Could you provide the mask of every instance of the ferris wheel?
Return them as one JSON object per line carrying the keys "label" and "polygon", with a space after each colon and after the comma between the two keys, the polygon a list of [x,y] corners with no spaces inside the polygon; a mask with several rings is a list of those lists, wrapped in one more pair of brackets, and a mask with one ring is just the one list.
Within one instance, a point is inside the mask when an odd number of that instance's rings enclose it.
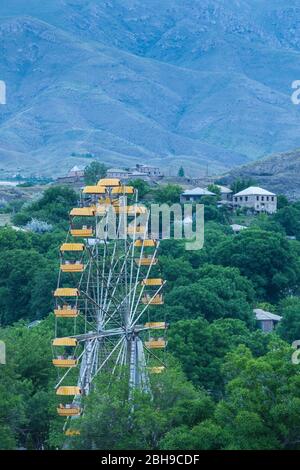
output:
{"label": "ferris wheel", "polygon": [[70,436],[79,434],[79,431],[70,427],[70,421],[83,413],[82,397],[88,395],[92,388],[95,377],[103,371],[109,371],[113,380],[117,380],[125,370],[128,377],[128,399],[130,400],[136,388],[151,394],[149,374],[163,372],[165,368],[164,361],[164,353],[166,346],[166,322],[151,321],[151,305],[159,306],[164,303],[162,292],[165,282],[159,275],[158,256],[159,240],[148,236],[149,212],[145,206],[138,204],[138,195],[132,186],[123,186],[119,179],[100,179],[96,186],[86,186],[82,192],[79,207],[72,209],[70,213],[70,226],[66,241],[60,248],[60,269],[57,288],[54,293],[55,301],[55,337],[52,342],[53,364],[58,370],[58,378],[55,388],[61,402],[57,409],[58,415],[67,418],[64,428],[66,434]]}

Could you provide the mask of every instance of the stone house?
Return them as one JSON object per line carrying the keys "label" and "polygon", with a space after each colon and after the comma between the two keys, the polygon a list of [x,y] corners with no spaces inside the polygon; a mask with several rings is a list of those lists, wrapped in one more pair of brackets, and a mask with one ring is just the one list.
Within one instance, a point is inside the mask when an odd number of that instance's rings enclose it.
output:
{"label": "stone house", "polygon": [[136,164],[136,171],[143,173],[150,177],[162,177],[163,175],[159,167],[149,165],[141,164]]}
{"label": "stone house", "polygon": [[259,213],[264,212],[271,214],[277,212],[277,198],[276,194],[259,187],[249,187],[233,195],[233,206],[238,207],[247,208]]}
{"label": "stone house", "polygon": [[203,188],[198,187],[193,189],[187,190],[182,193],[180,198],[180,202],[184,203],[187,202],[201,202],[201,198],[204,196],[211,196],[216,197],[216,194],[208,190]]}
{"label": "stone house", "polygon": [[229,188],[225,186],[219,185],[214,185],[219,188],[221,197],[221,201],[232,201],[233,191]]}

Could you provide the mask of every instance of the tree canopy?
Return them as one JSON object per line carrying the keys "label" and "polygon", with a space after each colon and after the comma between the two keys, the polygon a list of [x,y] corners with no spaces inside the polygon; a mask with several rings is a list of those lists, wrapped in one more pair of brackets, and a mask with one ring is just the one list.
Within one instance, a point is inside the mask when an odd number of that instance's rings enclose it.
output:
{"label": "tree canopy", "polygon": [[105,178],[107,172],[107,168],[105,164],[102,163],[97,161],[93,161],[87,166],[86,167],[84,171],[84,176],[85,184],[88,185],[96,185],[101,178]]}

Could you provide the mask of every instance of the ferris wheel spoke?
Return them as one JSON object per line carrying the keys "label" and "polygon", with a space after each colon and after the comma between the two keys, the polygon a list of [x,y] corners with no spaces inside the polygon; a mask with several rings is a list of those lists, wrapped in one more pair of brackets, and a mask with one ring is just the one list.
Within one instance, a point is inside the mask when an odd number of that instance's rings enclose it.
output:
{"label": "ferris wheel spoke", "polygon": [[[116,315],[122,306],[126,301],[128,296],[129,296],[130,292],[122,299],[122,300],[118,305],[117,307],[108,318],[106,321],[105,325],[104,326],[108,323],[108,321]],[[132,290],[134,289],[133,287]]]}
{"label": "ferris wheel spoke", "polygon": [[119,346],[123,340],[123,337],[121,337],[121,338],[114,347],[109,354],[96,371],[95,375],[97,375],[104,366],[108,361]]}
{"label": "ferris wheel spoke", "polygon": [[150,355],[158,362],[162,365],[165,366],[165,365],[164,361],[160,360],[162,359],[160,358],[154,353],[153,352],[153,351],[149,349],[144,345],[143,346],[145,350]]}
{"label": "ferris wheel spoke", "polygon": [[[125,366],[127,359],[128,342],[126,340],[125,342],[124,350],[123,352],[121,361],[120,366],[123,367]],[[120,372],[121,374],[121,371]]]}
{"label": "ferris wheel spoke", "polygon": [[113,253],[110,266],[108,277],[106,285],[105,295],[103,301],[103,305],[105,309],[107,305],[107,300],[110,286],[111,284],[111,280],[113,276],[114,271],[113,266],[113,262],[116,250],[117,245],[116,242],[114,244]]}
{"label": "ferris wheel spoke", "polygon": [[123,275],[124,271],[129,254],[129,250],[128,250],[125,257],[124,261],[121,267],[120,271],[118,275],[117,280],[113,289],[113,292],[111,293],[111,297],[106,307],[108,310],[110,306],[115,293],[117,289],[122,278],[122,273]]}
{"label": "ferris wheel spoke", "polygon": [[112,375],[114,375],[116,368],[121,364],[122,360],[122,355],[124,354],[124,350],[126,347],[126,343],[125,345],[126,339],[123,335],[123,341],[117,357],[116,360],[115,364],[112,371]]}
{"label": "ferris wheel spoke", "polygon": [[[83,293],[89,301],[96,305],[99,309],[103,310],[103,309],[92,297],[91,298],[87,292],[83,292]],[[109,317],[110,319],[112,315],[108,315],[110,314],[106,311],[105,310],[105,315]],[[118,323],[120,327],[122,326],[121,323],[120,323],[116,321],[116,323]]]}

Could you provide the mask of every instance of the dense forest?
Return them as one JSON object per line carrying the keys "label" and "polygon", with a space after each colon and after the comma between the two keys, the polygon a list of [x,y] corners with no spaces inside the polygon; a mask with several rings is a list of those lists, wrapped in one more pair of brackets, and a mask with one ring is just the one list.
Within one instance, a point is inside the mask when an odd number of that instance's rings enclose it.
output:
{"label": "dense forest", "polygon": [[[79,449],[300,449],[300,366],[292,363],[292,342],[300,337],[300,202],[290,203],[281,195],[277,214],[249,217],[249,229],[234,234],[230,226],[234,218],[244,219],[248,216],[242,212],[233,215],[227,208],[217,206],[215,198],[205,197],[205,244],[201,251],[186,251],[184,241],[166,240],[160,244],[160,269],[167,282],[164,307],[153,307],[153,317],[159,319],[163,316],[170,325],[168,332],[167,368],[164,373],[151,377],[153,400],[139,392],[134,397],[134,406],[128,404],[128,389],[122,380],[108,387],[108,377],[102,373],[94,390],[86,399],[86,411],[80,421],[80,435],[69,440],[68,447]],[[52,363],[51,343],[54,322],[52,293],[56,287],[58,271],[58,248],[65,238],[68,222],[68,213],[79,197],[68,187],[50,186],[39,200],[18,208],[13,217],[13,224],[18,227],[28,227],[26,231],[5,227],[0,229],[0,340],[5,341],[7,350],[7,365],[0,365],[0,449],[54,449],[63,447],[62,420],[56,415],[55,372]],[[152,200],[162,203],[178,202],[180,187],[171,184],[154,191],[143,181],[133,181],[147,204]],[[265,335],[257,326],[253,312],[257,306],[282,316],[282,320],[274,332]]]}

